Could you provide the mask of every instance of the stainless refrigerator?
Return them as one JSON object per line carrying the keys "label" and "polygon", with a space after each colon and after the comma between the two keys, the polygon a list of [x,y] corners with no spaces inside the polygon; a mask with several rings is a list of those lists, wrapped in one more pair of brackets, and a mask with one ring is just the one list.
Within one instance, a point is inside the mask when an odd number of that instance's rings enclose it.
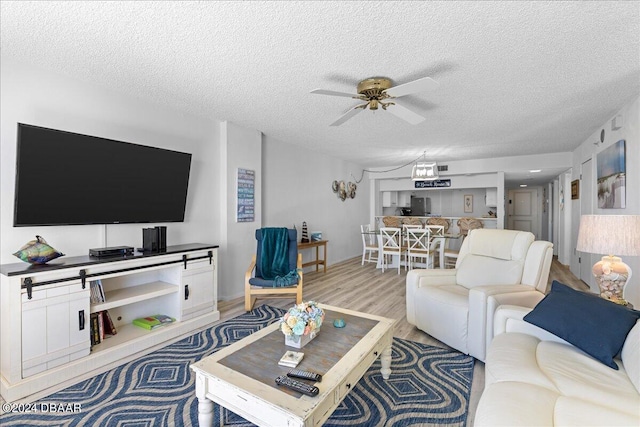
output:
{"label": "stainless refrigerator", "polygon": [[430,199],[426,197],[419,197],[411,196],[411,216],[423,216],[427,215],[431,213],[431,206]]}

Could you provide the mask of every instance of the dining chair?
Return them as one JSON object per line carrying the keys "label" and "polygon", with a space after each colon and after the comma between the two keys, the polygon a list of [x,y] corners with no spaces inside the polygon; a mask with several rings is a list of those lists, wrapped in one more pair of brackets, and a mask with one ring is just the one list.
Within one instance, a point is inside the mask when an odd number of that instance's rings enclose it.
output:
{"label": "dining chair", "polygon": [[[373,228],[370,224],[360,225],[363,246],[362,263],[363,266],[365,262],[378,262],[379,253],[380,249],[377,240],[377,235],[373,233]],[[372,259],[372,254],[374,256]]]}
{"label": "dining chair", "polygon": [[415,224],[402,224],[402,226],[401,245],[404,247],[405,251],[408,249],[408,245],[406,237],[407,237],[407,230],[412,229],[421,229],[424,227],[420,224],[421,225]]}
{"label": "dining chair", "polygon": [[423,228],[422,224],[402,224],[402,227],[405,232],[408,229],[418,229]]}
{"label": "dining chair", "polygon": [[403,224],[410,225],[417,225],[421,227],[423,226],[423,224],[422,220],[418,217],[407,217],[407,218],[403,220]]}
{"label": "dining chair", "polygon": [[398,267],[398,274],[400,274],[400,270],[402,254],[405,250],[401,244],[401,236],[402,230],[397,227],[382,227],[380,230],[380,255],[382,258],[381,266],[383,274],[389,256],[393,257],[397,255]]}
{"label": "dining chair", "polygon": [[432,249],[431,234],[431,228],[410,228],[406,230],[407,249],[405,268],[409,270],[413,268],[413,261],[417,258],[425,258],[426,268],[433,268],[435,250]]}
{"label": "dining chair", "polygon": [[450,225],[450,223],[448,219],[439,217],[431,217],[427,219],[427,221],[426,225],[433,225],[440,226],[444,227],[444,233],[447,233],[449,229]]}
{"label": "dining chair", "polygon": [[381,219],[384,225],[384,227],[394,227],[398,228],[401,227],[401,220],[399,217],[391,216],[385,216]]}
{"label": "dining chair", "polygon": [[[467,236],[470,230],[476,229],[483,228],[484,225],[482,221],[476,218],[468,217],[463,217],[458,219],[457,223],[461,237],[460,241],[463,242],[465,237]],[[456,263],[459,255],[459,251],[446,248],[444,253],[445,265],[446,268],[455,268]]]}
{"label": "dining chair", "polygon": [[459,228],[462,235],[466,237],[469,231],[475,229],[483,228],[484,225],[482,221],[476,218],[470,217],[463,217],[457,220],[457,224]]}
{"label": "dining chair", "polygon": [[[442,225],[425,225],[425,229],[430,229],[430,238],[431,242],[430,249],[433,253],[435,259],[435,254],[438,254],[439,268],[444,268],[444,263],[443,252],[446,246],[447,238],[445,235],[445,227]],[[434,264],[433,268],[435,268],[435,261]]]}

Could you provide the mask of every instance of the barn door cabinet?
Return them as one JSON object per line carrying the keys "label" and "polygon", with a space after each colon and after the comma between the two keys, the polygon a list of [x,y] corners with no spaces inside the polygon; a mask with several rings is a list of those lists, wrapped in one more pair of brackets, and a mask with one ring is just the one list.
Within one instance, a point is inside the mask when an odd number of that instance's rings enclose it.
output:
{"label": "barn door cabinet", "polygon": [[[217,307],[217,245],[190,244],[169,247],[162,253],[110,258],[76,257],[60,258],[45,266],[30,266],[25,263],[0,265],[0,368],[1,372],[0,393],[7,402],[32,401],[136,358],[142,355],[181,339],[218,320],[220,316]],[[91,346],[91,313],[96,313],[107,310],[118,333]],[[133,319],[157,314],[165,314],[177,319],[174,323],[150,331],[133,325]],[[105,302],[91,303],[90,292],[91,282],[100,280],[105,296]]]}

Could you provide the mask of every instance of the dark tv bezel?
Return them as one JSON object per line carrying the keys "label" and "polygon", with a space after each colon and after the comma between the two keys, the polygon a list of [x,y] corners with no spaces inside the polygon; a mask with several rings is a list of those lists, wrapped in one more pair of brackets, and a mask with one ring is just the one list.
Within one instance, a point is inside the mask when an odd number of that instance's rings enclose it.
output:
{"label": "dark tv bezel", "polygon": [[[14,198],[13,227],[55,226],[82,225],[101,225],[124,224],[176,223],[185,221],[188,198],[188,190],[191,177],[191,163],[193,154],[180,151],[156,147],[124,141],[73,132],[17,122],[16,158]],[[21,130],[26,127],[32,128],[93,139],[100,141],[105,141],[142,147],[149,149],[160,150],[166,152],[170,152],[189,156],[189,164],[187,170],[187,181],[184,193],[184,206],[181,219],[159,219],[128,221],[115,221],[107,222],[101,221],[40,223],[17,223],[18,207],[18,193],[20,170]]]}

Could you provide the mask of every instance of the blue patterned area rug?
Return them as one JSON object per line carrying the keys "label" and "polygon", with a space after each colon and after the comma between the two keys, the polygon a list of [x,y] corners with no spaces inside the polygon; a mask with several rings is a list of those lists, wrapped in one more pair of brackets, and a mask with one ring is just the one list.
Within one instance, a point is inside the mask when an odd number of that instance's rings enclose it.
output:
{"label": "blue patterned area rug", "polygon": [[[47,408],[47,412],[7,413],[0,416],[0,423],[3,427],[14,426],[124,426],[128,427],[197,426],[197,400],[195,396],[194,376],[188,365],[276,321],[284,314],[284,310],[264,305],[250,312],[224,322],[166,347],[40,400],[35,407]],[[424,426],[431,425],[464,426],[466,422],[474,363],[473,358],[457,352],[400,339],[394,338],[390,379],[383,380],[380,373],[380,361],[376,361],[328,420],[324,426]],[[215,404],[215,427],[226,425],[243,427],[254,425]]]}

